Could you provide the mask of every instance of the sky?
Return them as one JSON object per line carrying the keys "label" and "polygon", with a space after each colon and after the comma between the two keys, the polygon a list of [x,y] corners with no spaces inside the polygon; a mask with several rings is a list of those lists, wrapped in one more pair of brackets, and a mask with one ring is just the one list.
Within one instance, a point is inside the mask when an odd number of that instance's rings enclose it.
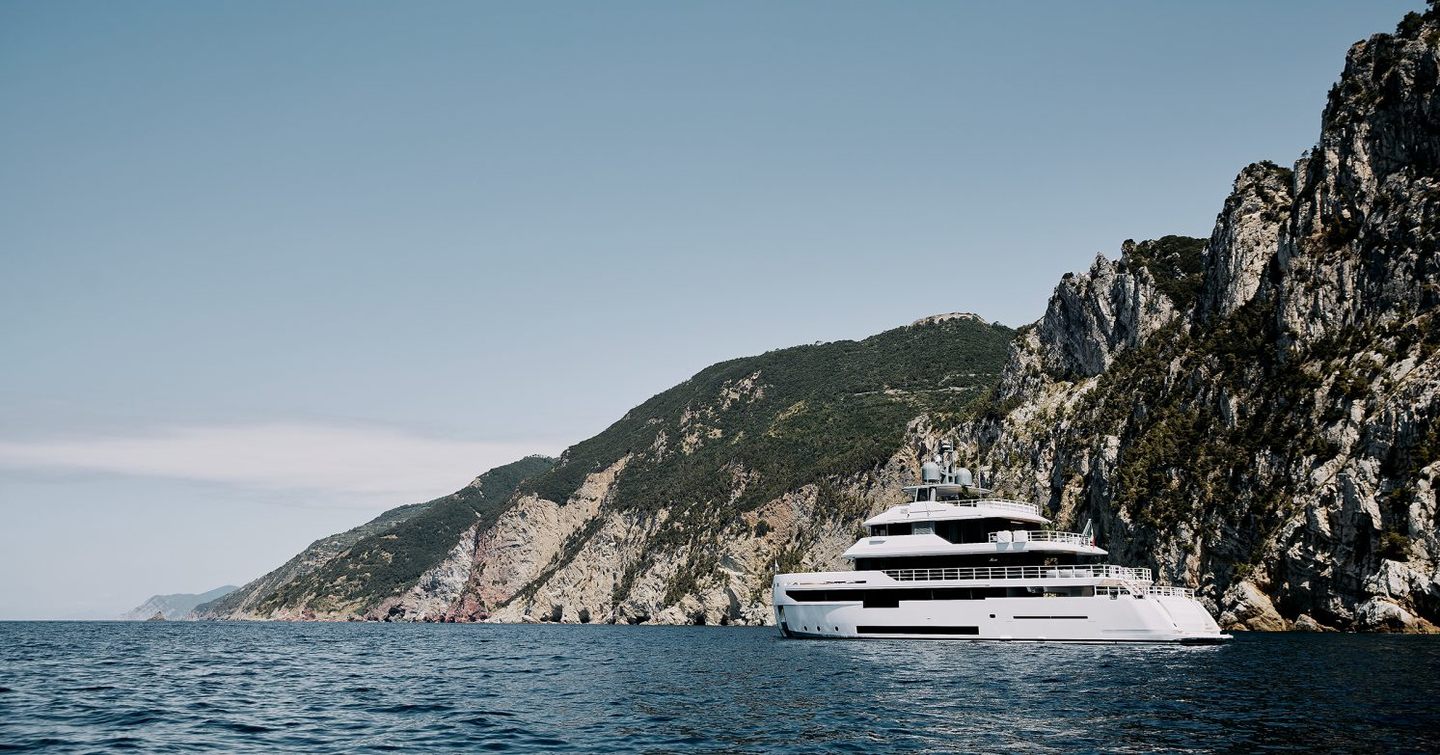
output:
{"label": "sky", "polygon": [[313,541],[399,505],[450,493],[490,467],[533,453],[554,453],[601,430],[635,405],[716,361],[796,344],[866,336],[938,312],[969,311],[1014,327],[1038,319],[1057,280],[1131,238],[1208,234],[1236,173],[1258,159],[1290,164],[1317,139],[1321,108],[1351,43],[1393,26],[1422,2],[723,2],[67,2],[0,0],[0,499],[0,619],[113,617],[156,593],[197,592],[258,577]]}

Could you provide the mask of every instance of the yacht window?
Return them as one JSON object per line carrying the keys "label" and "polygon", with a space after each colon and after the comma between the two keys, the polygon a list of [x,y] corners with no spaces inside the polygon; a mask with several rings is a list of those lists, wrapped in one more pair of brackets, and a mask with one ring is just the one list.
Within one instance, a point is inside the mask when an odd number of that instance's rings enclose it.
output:
{"label": "yacht window", "polygon": [[933,522],[918,522],[913,524],[912,534],[934,534],[935,530]]}
{"label": "yacht window", "polygon": [[942,635],[946,634],[963,635],[978,635],[978,626],[947,626],[921,625],[919,626],[857,626],[857,632],[863,634],[893,634]]}
{"label": "yacht window", "polygon": [[935,533],[952,543],[982,543],[987,541],[990,527],[982,520],[953,520],[949,521],[934,522]]}

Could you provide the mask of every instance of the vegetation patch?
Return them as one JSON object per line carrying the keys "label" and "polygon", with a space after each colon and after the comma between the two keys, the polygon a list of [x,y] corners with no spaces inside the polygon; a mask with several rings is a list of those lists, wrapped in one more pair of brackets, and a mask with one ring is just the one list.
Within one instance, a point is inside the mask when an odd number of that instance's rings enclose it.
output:
{"label": "vegetation patch", "polygon": [[491,526],[511,506],[514,492],[523,479],[548,469],[555,460],[537,455],[487,471],[473,484],[453,494],[424,504],[421,511],[385,530],[362,537],[348,549],[310,573],[288,582],[259,602],[257,608],[263,612],[301,605],[310,596],[323,596],[327,604],[314,606],[317,610],[348,606],[363,610],[411,588],[424,573],[442,561],[467,529],[477,524],[482,528]]}
{"label": "vegetation patch", "polygon": [[1168,235],[1158,239],[1139,242],[1127,241],[1122,245],[1122,264],[1127,267],[1139,267],[1148,270],[1155,281],[1157,289],[1171,299],[1181,312],[1192,309],[1198,300],[1204,277],[1203,256],[1206,240],[1198,238],[1174,235]]}
{"label": "vegetation patch", "polygon": [[[636,454],[617,479],[614,502],[621,509],[722,508],[726,518],[816,481],[883,465],[900,446],[907,421],[928,410],[958,410],[996,385],[1015,331],[963,318],[890,330],[862,341],[843,341],[785,349],[717,364],[647,401],[600,434],[569,448],[555,468],[526,484],[525,489],[550,500],[565,501],[590,473],[601,470],[628,453]],[[656,443],[661,434],[668,439],[699,437],[688,454],[677,452],[674,443]],[[743,470],[744,485],[722,470]],[[697,436],[696,425],[706,428]]]}

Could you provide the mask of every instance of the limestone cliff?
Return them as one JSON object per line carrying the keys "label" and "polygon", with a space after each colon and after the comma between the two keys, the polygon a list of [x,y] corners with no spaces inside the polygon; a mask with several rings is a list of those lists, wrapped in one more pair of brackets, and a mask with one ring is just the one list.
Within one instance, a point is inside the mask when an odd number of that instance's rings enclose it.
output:
{"label": "limestone cliff", "polygon": [[1434,9],[1425,17],[1411,14],[1395,35],[1379,35],[1355,45],[1324,112],[1320,142],[1290,170],[1263,163],[1243,169],[1198,260],[1204,278],[1194,302],[1147,284],[1146,259],[1129,247],[1116,265],[1100,259],[1088,274],[1062,281],[1041,324],[1022,335],[988,415],[953,428],[974,458],[1015,493],[1038,499],[1065,525],[1093,519],[1118,561],[1148,564],[1172,581],[1197,587],[1227,626],[1257,629],[1330,626],[1366,630],[1430,630],[1440,617],[1436,492],[1440,464],[1440,357],[1440,254],[1440,45],[1440,22]]}

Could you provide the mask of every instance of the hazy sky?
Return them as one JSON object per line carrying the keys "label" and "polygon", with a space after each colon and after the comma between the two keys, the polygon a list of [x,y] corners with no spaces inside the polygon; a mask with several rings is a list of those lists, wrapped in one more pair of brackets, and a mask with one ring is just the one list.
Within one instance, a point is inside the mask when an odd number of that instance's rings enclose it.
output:
{"label": "hazy sky", "polygon": [[1055,281],[1129,238],[1208,233],[1236,172],[1252,160],[1290,163],[1316,139],[1324,97],[1351,42],[1392,27],[1414,2],[692,3],[4,2],[0,11],[0,618],[111,616],[158,592],[192,592],[255,578],[317,538],[359,523],[385,508],[450,492],[489,467],[531,452],[555,452],[600,430],[632,406],[715,361],[793,344],[865,336],[936,312],[967,310],[1016,326],[1037,318]]}

